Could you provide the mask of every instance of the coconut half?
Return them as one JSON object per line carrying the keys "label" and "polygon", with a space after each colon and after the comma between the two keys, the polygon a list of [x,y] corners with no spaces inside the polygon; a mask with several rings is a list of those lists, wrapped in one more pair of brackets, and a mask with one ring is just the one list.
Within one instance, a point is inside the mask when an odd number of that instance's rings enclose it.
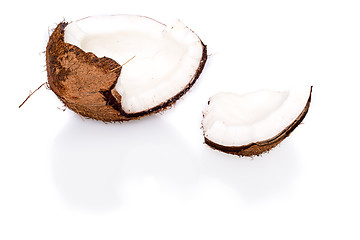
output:
{"label": "coconut half", "polygon": [[207,109],[203,113],[203,118],[202,125],[205,142],[211,147],[227,153],[243,156],[248,156],[259,155],[271,149],[277,145],[288,136],[301,123],[308,111],[311,99],[312,87],[297,87],[287,91],[277,91],[263,90],[242,95],[238,95],[233,93],[219,93],[210,98]]}
{"label": "coconut half", "polygon": [[207,60],[207,52],[206,47],[197,35],[180,21],[176,21],[173,25],[167,26],[148,17],[131,15],[114,15],[108,16],[88,17],[75,22],[67,23],[63,22],[58,25],[50,37],[46,51],[46,56],[48,79],[49,86],[60,99],[72,110],[84,116],[104,121],[122,121],[141,117],[164,109],[172,104],[188,91],[198,78]]}

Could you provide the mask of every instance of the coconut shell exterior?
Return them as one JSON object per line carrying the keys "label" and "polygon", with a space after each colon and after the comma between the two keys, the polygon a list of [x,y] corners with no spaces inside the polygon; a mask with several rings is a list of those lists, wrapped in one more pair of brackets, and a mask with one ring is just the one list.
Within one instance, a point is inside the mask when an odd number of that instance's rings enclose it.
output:
{"label": "coconut shell exterior", "polygon": [[87,53],[75,46],[64,42],[64,30],[68,23],[63,22],[57,26],[50,37],[46,50],[46,62],[48,82],[50,88],[66,106],[75,112],[85,117],[92,118],[104,121],[118,121],[129,120],[123,116],[109,104],[110,99],[107,97],[114,87],[121,72],[121,66],[111,59],[105,57],[99,58],[91,53]]}
{"label": "coconut shell exterior", "polygon": [[122,110],[121,103],[121,97],[115,89],[115,86],[120,75],[122,66],[110,58],[105,57],[99,58],[94,54],[90,52],[85,52],[76,46],[64,42],[64,32],[68,23],[62,21],[54,30],[49,39],[46,50],[46,63],[48,82],[50,88],[67,107],[77,113],[85,117],[103,121],[105,122],[122,121],[137,119],[143,116],[163,110],[170,106],[190,89],[193,84],[195,83],[203,69],[207,58],[207,52],[206,47],[203,43],[203,54],[197,70],[190,82],[182,91],[170,99],[151,109],[141,112],[132,114],[128,114]]}
{"label": "coconut shell exterior", "polygon": [[277,135],[270,139],[253,143],[247,145],[239,146],[224,146],[216,143],[208,139],[204,135],[205,142],[207,145],[214,149],[227,153],[240,156],[257,156],[269,151],[275,147],[279,144],[293,132],[298,125],[302,122],[306,115],[309,109],[311,100],[312,88],[311,86],[309,98],[303,110],[295,120],[287,127],[281,132]]}

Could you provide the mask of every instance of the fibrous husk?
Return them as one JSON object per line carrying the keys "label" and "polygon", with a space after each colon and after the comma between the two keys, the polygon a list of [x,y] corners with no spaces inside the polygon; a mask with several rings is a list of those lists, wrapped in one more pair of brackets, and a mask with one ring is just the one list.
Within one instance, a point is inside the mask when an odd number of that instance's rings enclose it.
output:
{"label": "fibrous husk", "polygon": [[207,52],[206,47],[203,43],[203,52],[201,60],[195,74],[184,89],[168,100],[151,109],[133,114],[129,114],[122,110],[120,94],[115,90],[115,86],[121,73],[122,66],[112,59],[105,57],[100,58],[90,52],[85,52],[77,46],[64,42],[64,32],[68,22],[60,22],[54,30],[49,39],[46,50],[46,64],[49,87],[68,108],[85,117],[100,120],[105,122],[118,121],[125,121],[133,119],[137,119],[143,116],[163,110],[170,106],[190,89],[193,84],[195,83],[203,69],[207,58]]}

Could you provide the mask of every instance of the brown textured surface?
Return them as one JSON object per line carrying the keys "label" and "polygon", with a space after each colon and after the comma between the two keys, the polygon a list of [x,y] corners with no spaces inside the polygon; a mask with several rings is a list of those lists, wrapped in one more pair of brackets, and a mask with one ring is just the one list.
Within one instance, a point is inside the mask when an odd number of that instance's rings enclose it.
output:
{"label": "brown textured surface", "polygon": [[257,142],[242,146],[224,146],[216,143],[210,140],[205,137],[205,143],[214,149],[222,151],[226,153],[242,156],[253,156],[260,155],[270,150],[276,146],[292,133],[295,128],[302,122],[306,115],[309,109],[311,100],[312,88],[311,86],[309,98],[306,105],[303,110],[293,123],[292,122],[289,126],[276,136],[270,139],[263,141]]}
{"label": "brown textured surface", "polygon": [[53,32],[49,40],[46,51],[46,57],[48,80],[49,85],[51,89],[64,103],[69,108],[83,116],[104,121],[117,121],[128,120],[116,110],[107,103],[108,99],[103,93],[110,90],[115,85],[121,71],[121,66],[114,61],[106,57],[100,58],[91,53],[86,53],[74,45],[64,43],[64,30],[68,23],[60,23]]}
{"label": "brown textured surface", "polygon": [[187,92],[196,81],[202,71],[207,59],[207,54],[206,47],[203,43],[203,55],[198,68],[194,76],[184,90],[168,100],[151,109],[138,113],[132,114],[128,114],[121,109],[121,97],[116,91],[114,87],[121,72],[121,66],[113,60],[105,57],[101,58],[96,57],[93,53],[87,53],[75,46],[64,42],[64,30],[68,23],[62,22],[55,29],[50,37],[46,50],[46,61],[48,81],[50,88],[68,108],[85,117],[100,120],[107,122],[114,121],[124,121],[134,119],[160,111],[170,106],[183,95]]}

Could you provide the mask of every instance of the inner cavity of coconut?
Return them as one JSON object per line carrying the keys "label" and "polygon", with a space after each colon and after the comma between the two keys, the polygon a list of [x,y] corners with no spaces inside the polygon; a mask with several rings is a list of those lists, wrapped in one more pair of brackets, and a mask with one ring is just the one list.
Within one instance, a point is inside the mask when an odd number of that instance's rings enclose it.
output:
{"label": "inner cavity of coconut", "polygon": [[203,50],[203,46],[201,41],[196,34],[179,21],[168,27],[152,19],[146,17],[127,15],[120,15],[118,16],[107,16],[86,18],[69,24],[66,28],[64,38],[65,42],[72,44],[80,48],[86,52],[92,52],[98,57],[107,57],[112,59],[121,65],[125,64],[122,68],[120,76],[115,87],[116,91],[121,95],[121,107],[124,112],[131,114],[147,111],[167,101],[185,89],[188,84],[192,81],[201,61]]}
{"label": "inner cavity of coconut", "polygon": [[278,91],[262,90],[242,95],[238,95],[233,93],[219,93],[210,98],[209,105],[203,114],[204,116],[202,124],[205,138],[215,143],[225,146],[243,146],[249,144],[268,140],[273,138],[289,127],[298,117],[302,112],[308,102],[310,91],[310,87],[295,87],[288,91]]}

